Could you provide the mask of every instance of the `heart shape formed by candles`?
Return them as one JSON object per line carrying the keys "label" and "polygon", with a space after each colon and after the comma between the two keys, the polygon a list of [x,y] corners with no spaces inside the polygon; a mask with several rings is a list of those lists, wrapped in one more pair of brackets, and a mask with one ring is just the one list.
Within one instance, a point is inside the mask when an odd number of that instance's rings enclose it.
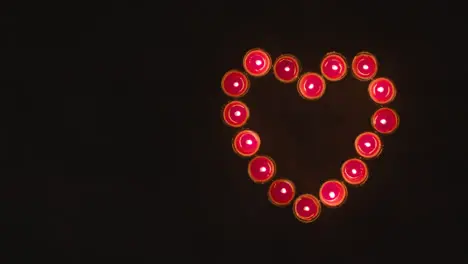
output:
{"label": "heart shape formed by candles", "polygon": [[[325,182],[321,185],[318,197],[308,193],[299,195],[296,199],[296,189],[294,184],[291,180],[282,178],[271,182],[268,192],[268,197],[271,203],[277,206],[287,206],[293,202],[293,214],[300,222],[309,223],[319,218],[323,205],[332,208],[341,206],[346,200],[348,193],[345,183],[354,186],[360,186],[367,181],[369,174],[368,168],[364,160],[376,158],[381,154],[383,147],[382,141],[378,134],[391,134],[399,127],[399,117],[395,110],[382,106],[392,102],[396,95],[396,87],[390,79],[383,77],[375,78],[378,71],[378,63],[376,57],[368,52],[361,52],[354,56],[351,66],[352,75],[357,79],[363,81],[369,81],[368,92],[370,97],[379,107],[371,117],[371,125],[374,131],[366,131],[358,135],[354,142],[354,147],[358,155],[343,162],[341,169],[341,177],[343,181],[332,179]],[[278,57],[273,64],[269,54],[261,48],[255,48],[247,52],[243,59],[243,67],[245,72],[238,70],[230,70],[222,77],[221,86],[224,93],[235,99],[224,106],[222,112],[222,118],[225,124],[234,128],[241,128],[246,124],[250,116],[250,111],[246,104],[238,100],[246,94],[250,88],[249,75],[256,78],[267,75],[272,68],[276,79],[284,83],[292,83],[297,81],[296,87],[300,96],[307,100],[317,100],[324,96],[327,86],[326,81],[335,82],[344,79],[348,72],[348,65],[344,56],[336,52],[327,53],[322,60],[320,66],[320,73],[306,72],[301,75],[301,65],[296,57],[290,54],[284,54]],[[275,162],[271,157],[264,155],[256,155],[261,148],[261,138],[255,131],[248,129],[242,129],[233,137],[232,146],[235,153],[243,157],[252,157],[248,165],[248,175],[254,183],[266,183],[273,179],[277,171]]]}

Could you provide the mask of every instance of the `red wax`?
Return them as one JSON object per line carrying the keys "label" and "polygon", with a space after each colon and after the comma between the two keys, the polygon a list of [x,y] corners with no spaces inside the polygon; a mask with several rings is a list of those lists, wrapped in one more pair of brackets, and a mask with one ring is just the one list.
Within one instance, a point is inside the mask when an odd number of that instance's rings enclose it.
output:
{"label": "red wax", "polygon": [[368,171],[367,166],[363,161],[359,159],[354,158],[348,160],[344,162],[341,168],[341,173],[344,180],[348,183],[352,185],[359,185],[364,184],[368,177]]}
{"label": "red wax", "polygon": [[300,67],[298,59],[296,58],[292,55],[281,55],[281,56],[277,58],[274,64],[273,68],[275,77],[280,81],[284,83],[289,83],[293,82],[298,78],[300,71]]}
{"label": "red wax", "polygon": [[320,74],[314,73],[309,72],[304,74],[303,74],[297,84],[297,88],[299,93],[303,98],[311,100],[320,99],[318,98],[322,97],[325,92],[326,86],[325,80],[324,80]]}
{"label": "red wax", "polygon": [[320,199],[323,204],[329,207],[337,207],[344,203],[345,200],[347,196],[347,189],[345,185],[341,182],[336,180],[329,180],[322,184],[322,185],[319,192]]}
{"label": "red wax", "polygon": [[342,79],[346,76],[347,72],[347,66],[345,58],[341,54],[334,52],[333,52],[326,54],[326,55],[323,59],[320,66],[322,74],[327,80],[332,81],[338,81]]}
{"label": "red wax", "polygon": [[352,67],[353,75],[358,79],[364,81],[370,80],[370,79],[374,78],[377,73],[378,69],[378,65],[375,56],[370,53],[366,52],[359,52],[354,58],[352,63]]}
{"label": "red wax", "polygon": [[308,223],[312,222],[318,218],[321,212],[321,208],[320,201],[314,196],[310,194],[303,194],[296,198],[293,208],[293,212],[296,218],[301,222]]}
{"label": "red wax", "polygon": [[358,154],[363,157],[368,159],[377,157],[381,152],[382,150],[382,144],[380,139],[379,136],[374,133],[370,132],[364,132],[357,137],[355,141],[355,148]]}
{"label": "red wax", "polygon": [[397,113],[393,109],[387,108],[379,108],[373,115],[371,119],[372,127],[373,125],[374,129],[380,133],[384,134],[388,134],[392,133],[398,128],[399,124],[399,117]]}
{"label": "red wax", "polygon": [[246,75],[236,70],[231,70],[226,73],[223,77],[221,82],[221,86],[225,94],[231,97],[238,98],[244,96],[248,91],[250,84],[248,79]]}
{"label": "red wax", "polygon": [[246,72],[251,75],[257,77],[263,76],[267,74],[271,68],[271,64],[272,64],[270,55],[268,53],[261,49],[256,48],[251,50],[246,53],[243,59],[243,66]]}
{"label": "red wax", "polygon": [[247,121],[250,115],[248,107],[243,103],[239,101],[233,101],[231,102],[230,102],[224,107],[223,112],[223,119],[225,123],[229,126],[234,127],[240,127],[244,125]]}
{"label": "red wax", "polygon": [[269,188],[268,193],[269,200],[275,205],[280,206],[284,206],[290,204],[293,199],[294,199],[295,193],[295,187],[293,183],[291,181],[283,179],[279,179],[272,182]]}
{"label": "red wax", "polygon": [[386,78],[377,78],[370,83],[368,87],[368,91],[370,96],[373,101],[379,104],[385,104],[389,103],[393,101],[396,95],[396,89],[392,81]]}
{"label": "red wax", "polygon": [[270,157],[264,156],[256,156],[249,162],[248,169],[248,173],[250,177],[254,182],[259,183],[264,183],[268,181],[274,176],[276,171],[276,167],[274,162]]}
{"label": "red wax", "polygon": [[234,137],[233,144],[233,148],[234,150],[238,155],[248,157],[253,155],[259,150],[261,142],[259,135],[255,132],[250,130],[244,130],[240,132]]}

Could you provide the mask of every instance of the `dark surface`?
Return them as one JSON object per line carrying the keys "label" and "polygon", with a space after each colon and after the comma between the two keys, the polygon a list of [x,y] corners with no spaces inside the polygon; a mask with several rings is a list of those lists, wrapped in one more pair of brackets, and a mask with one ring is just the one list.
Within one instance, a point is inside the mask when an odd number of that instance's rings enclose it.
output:
{"label": "dark surface", "polygon": [[[220,263],[254,260],[323,263],[322,258],[340,258],[355,262],[380,263],[385,258],[431,260],[434,255],[462,259],[463,215],[463,172],[457,173],[462,166],[462,105],[451,100],[463,98],[460,80],[466,68],[456,52],[464,45],[458,38],[463,20],[447,6],[382,6],[352,3],[342,6],[330,3],[244,5],[237,3],[183,4],[169,11],[156,6],[119,3],[108,6],[62,7],[64,15],[57,19],[45,12],[38,15],[33,6],[27,13],[11,8],[11,14],[2,18],[5,26],[3,86],[6,93],[1,153],[2,171],[2,202],[5,206],[2,228],[16,260],[4,263],[25,263],[25,259],[41,256],[60,259],[61,263],[90,263],[93,256],[128,257],[128,263],[154,263],[169,254],[172,260],[187,257]],[[221,107],[229,100],[220,89],[220,79],[227,70],[240,67],[243,54],[253,47],[265,48],[274,58],[283,53],[292,53],[299,58],[305,71],[318,71],[320,60],[327,51],[339,51],[350,61],[357,52],[365,50],[376,55],[380,63],[379,76],[387,76],[397,84],[398,96],[392,105],[401,116],[401,126],[394,135],[383,137],[385,148],[381,157],[368,163],[372,176],[362,188],[349,188],[349,199],[340,209],[324,209],[319,219],[310,225],[295,220],[290,207],[281,209],[271,205],[266,196],[267,186],[251,183],[246,171],[248,160],[236,156],[229,145],[236,130],[224,126],[220,118]],[[376,107],[368,98],[366,85],[349,75],[341,82],[329,83],[325,96],[317,102],[309,102],[300,98],[293,84],[281,84],[270,75],[252,81],[251,90],[243,100],[250,108],[252,115],[247,127],[257,130],[262,138],[261,153],[271,155],[278,165],[278,175],[293,180],[299,193],[317,194],[321,183],[330,178],[339,178],[339,167],[345,159],[356,156],[352,144],[356,134],[370,129],[369,119]]]}

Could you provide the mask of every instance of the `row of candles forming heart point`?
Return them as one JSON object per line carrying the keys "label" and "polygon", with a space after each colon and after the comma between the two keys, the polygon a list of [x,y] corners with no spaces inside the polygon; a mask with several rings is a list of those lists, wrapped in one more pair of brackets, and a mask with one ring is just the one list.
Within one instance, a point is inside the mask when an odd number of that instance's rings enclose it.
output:
{"label": "row of candles forming heart point", "polygon": [[[339,81],[347,75],[348,69],[345,57],[336,52],[331,52],[325,55],[320,65],[321,74],[310,72],[304,72],[300,77],[301,67],[297,58],[289,54],[279,56],[273,64],[270,55],[264,50],[257,48],[247,52],[243,59],[243,67],[246,73],[238,70],[230,70],[222,78],[221,85],[223,92],[230,97],[235,99],[224,106],[222,113],[223,122],[230,127],[239,128],[246,124],[250,115],[249,109],[246,104],[238,100],[248,92],[250,85],[247,75],[254,77],[266,76],[273,67],[274,77],[284,83],[291,83],[297,81],[297,92],[306,100],[316,100],[324,95],[326,87],[325,79],[331,82]],[[371,116],[371,124],[376,132],[364,132],[356,137],[354,144],[357,153],[360,157],[346,160],[341,167],[341,175],[346,183],[357,186],[365,183],[369,174],[367,166],[362,159],[369,159],[376,158],[382,152],[383,146],[380,138],[376,133],[389,134],[394,132],[399,125],[399,117],[395,110],[383,106],[393,101],[396,95],[396,89],[392,81],[387,78],[374,78],[378,70],[378,64],[375,56],[368,52],[360,52],[354,57],[351,67],[353,76],[362,81],[371,81],[368,86],[368,92],[372,100],[381,107]],[[345,184],[341,181],[334,179],[323,183],[319,191],[319,198],[311,194],[303,194],[297,197],[293,204],[293,212],[296,218],[302,222],[309,223],[317,219],[321,211],[321,204],[330,207],[337,207],[343,204],[347,196],[347,189]],[[270,156],[256,155],[260,148],[261,142],[260,136],[255,131],[244,129],[235,135],[232,144],[234,152],[243,157],[253,157],[248,163],[248,175],[256,183],[268,183],[276,174],[276,164]],[[268,192],[269,201],[277,206],[286,206],[292,203],[296,195],[295,185],[289,179],[277,179],[271,183]]]}

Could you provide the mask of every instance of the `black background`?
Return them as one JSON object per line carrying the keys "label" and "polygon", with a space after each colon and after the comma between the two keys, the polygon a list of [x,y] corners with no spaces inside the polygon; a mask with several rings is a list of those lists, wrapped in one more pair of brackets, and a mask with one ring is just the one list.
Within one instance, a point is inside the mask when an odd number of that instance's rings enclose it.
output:
{"label": "black background", "polygon": [[[119,257],[131,263],[169,262],[179,260],[224,263],[243,261],[322,262],[336,259],[374,263],[393,258],[400,260],[431,260],[434,256],[462,260],[464,231],[463,204],[464,200],[463,161],[463,102],[464,94],[463,19],[449,3],[435,5],[350,2],[342,4],[327,2],[248,3],[230,2],[190,3],[186,2],[147,4],[123,2],[97,6],[77,5],[13,7],[2,17],[3,35],[3,116],[1,157],[2,171],[3,236],[9,245],[3,250],[16,256],[11,260],[5,256],[5,263],[26,263],[30,259],[56,259],[64,263],[91,263],[97,257]],[[284,53],[292,53],[300,59],[304,71],[318,71],[321,58],[329,51],[341,52],[350,62],[355,54],[364,50],[376,55],[380,64],[378,76],[391,77],[399,92],[391,106],[401,115],[401,125],[395,134],[383,137],[385,148],[381,157],[368,163],[371,174],[369,181],[360,188],[350,188],[347,202],[339,209],[324,209],[319,219],[312,224],[302,224],[295,219],[290,208],[275,208],[266,197],[267,185],[253,185],[246,173],[248,160],[234,155],[230,143],[236,130],[226,127],[220,118],[221,107],[230,100],[220,89],[221,76],[230,69],[241,69],[242,57],[249,48],[262,47],[274,58]],[[357,134],[370,129],[369,118],[377,106],[368,99],[367,83],[357,81],[349,74],[343,81],[328,84],[325,96],[315,103],[300,99],[294,84],[281,84],[271,74],[257,79],[251,78],[251,89],[243,100],[250,108],[252,116],[247,126],[259,132],[262,139],[261,154],[272,155],[278,166],[278,175],[293,180],[299,193],[317,193],[321,183],[330,178],[339,178],[339,167],[344,160],[356,156],[352,143]]]}

